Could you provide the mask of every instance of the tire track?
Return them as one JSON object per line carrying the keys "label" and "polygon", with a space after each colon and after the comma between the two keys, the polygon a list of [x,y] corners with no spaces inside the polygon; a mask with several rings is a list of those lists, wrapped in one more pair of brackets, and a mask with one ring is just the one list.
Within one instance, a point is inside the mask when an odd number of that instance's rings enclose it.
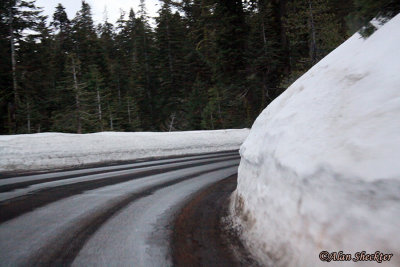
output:
{"label": "tire track", "polygon": [[[138,159],[139,160],[128,160],[108,162],[104,163],[105,162],[98,163],[88,164],[77,166],[68,167],[54,170],[48,170],[26,171],[6,171],[0,172],[0,180],[13,178],[18,177],[23,177],[35,175],[58,174],[64,172],[70,172],[89,169],[97,168],[116,167],[125,165],[140,164],[148,162],[171,160],[175,159],[185,161],[194,159],[193,157],[203,157],[211,158],[229,155],[238,155],[238,150],[228,150],[230,151],[213,152],[207,153],[193,154],[189,154],[177,156],[154,157]],[[191,157],[192,159],[186,159]]]}
{"label": "tire track", "polygon": [[[173,161],[163,162],[144,164],[136,167],[134,166],[130,166],[124,167],[122,164],[121,168],[112,168],[108,169],[102,168],[98,168],[101,170],[95,170],[88,172],[69,174],[60,176],[60,173],[55,172],[55,177],[45,178],[21,182],[11,183],[10,184],[0,185],[0,193],[9,192],[18,189],[25,188],[32,185],[48,182],[63,180],[79,177],[85,175],[92,175],[112,172],[117,171],[140,169],[141,168],[159,166],[180,163],[187,162],[197,160],[201,160],[205,158],[193,159],[188,159],[184,158],[179,160]],[[207,159],[216,159],[232,155],[233,156],[237,155],[237,153],[224,153],[224,154],[207,157]],[[11,182],[13,178],[21,178],[19,177],[15,177],[11,178],[6,178],[11,180]],[[131,163],[126,165],[132,165]],[[75,172],[74,170],[70,172]],[[38,175],[39,177],[43,175]]]}
{"label": "tire track", "polygon": [[232,165],[210,169],[192,174],[187,176],[178,178],[159,184],[145,188],[141,191],[130,194],[120,199],[107,208],[104,209],[87,217],[78,224],[80,225],[75,225],[59,234],[57,239],[42,248],[28,260],[29,264],[33,266],[70,266],[77,255],[87,241],[106,221],[117,213],[122,209],[133,202],[144,197],[148,196],[161,189],[196,177],[203,174],[209,173],[213,171],[231,168],[238,165],[233,163]]}
{"label": "tire track", "polygon": [[226,159],[212,160],[199,163],[192,163],[181,166],[175,166],[138,172],[133,174],[127,174],[118,176],[111,178],[104,178],[91,181],[77,182],[76,183],[52,187],[31,192],[29,194],[10,199],[0,202],[0,224],[23,214],[34,210],[38,208],[59,200],[75,195],[83,193],[84,191],[91,190],[110,185],[112,185],[152,175],[164,173],[170,171],[189,168],[204,165],[208,163],[216,163],[228,160]]}

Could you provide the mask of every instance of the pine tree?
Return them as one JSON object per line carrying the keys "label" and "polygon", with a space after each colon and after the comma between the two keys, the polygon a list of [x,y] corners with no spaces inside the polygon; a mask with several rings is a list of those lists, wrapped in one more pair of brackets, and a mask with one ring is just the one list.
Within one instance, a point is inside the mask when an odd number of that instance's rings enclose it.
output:
{"label": "pine tree", "polygon": [[377,28],[369,22],[374,18],[380,19],[383,24],[389,19],[397,15],[400,11],[400,2],[396,0],[382,0],[378,1],[366,0],[354,0],[354,9],[351,13],[347,18],[352,28],[352,32],[353,32],[359,29],[362,36],[367,37],[373,33]]}
{"label": "pine tree", "polygon": [[87,114],[91,114],[90,126],[94,130],[100,131],[104,131],[105,119],[105,105],[106,101],[110,98],[110,94],[105,87],[104,81],[102,76],[96,66],[90,66],[90,71],[87,77],[87,85],[86,89],[88,93],[85,95],[89,96],[89,101],[96,104],[88,105]]}
{"label": "pine tree", "polygon": [[153,33],[149,24],[149,20],[144,1],[141,0],[140,9],[135,24],[135,59],[133,68],[135,74],[134,78],[136,86],[135,90],[139,97],[138,103],[141,114],[140,118],[144,129],[153,130],[157,130],[157,120],[156,116],[158,116],[155,109],[155,102],[157,101],[155,91],[158,86],[158,82],[155,71],[153,67],[156,64],[153,62],[154,56],[154,44]]}
{"label": "pine tree", "polygon": [[247,17],[250,28],[249,35],[247,39],[247,46],[246,53],[248,68],[247,78],[246,80],[248,91],[248,96],[246,105],[247,117],[253,119],[260,112],[276,97],[282,92],[279,86],[281,78],[287,70],[287,56],[285,52],[285,44],[286,38],[282,38],[282,22],[281,17],[282,15],[281,6],[274,1],[266,0],[260,0],[250,7],[253,12]]}
{"label": "pine tree", "polygon": [[217,20],[216,29],[216,59],[214,73],[215,86],[213,88],[213,93],[210,97],[217,97],[217,111],[219,122],[215,127],[220,128],[244,126],[246,123],[240,120],[246,117],[243,111],[245,100],[248,96],[242,77],[246,73],[245,58],[245,54],[247,27],[245,20],[245,16],[242,1],[215,1],[215,11],[214,16]]}
{"label": "pine tree", "polygon": [[53,117],[54,117],[54,121],[52,130],[64,132],[75,132],[79,134],[86,131],[86,121],[89,114],[86,103],[94,103],[94,98],[87,95],[87,84],[83,81],[81,67],[82,63],[74,53],[70,53],[67,58],[67,63],[63,79],[58,83],[57,90],[56,101],[61,108],[54,112]]}
{"label": "pine tree", "polygon": [[20,103],[19,122],[27,121],[25,124],[20,125],[19,132],[24,133],[30,133],[34,131],[49,130],[50,121],[49,120],[49,110],[52,104],[53,75],[54,76],[52,67],[49,63],[49,59],[52,55],[53,42],[51,36],[51,31],[47,28],[45,18],[42,18],[42,21],[36,26],[37,34],[28,36],[20,41],[18,50],[20,55],[19,60],[19,70],[21,74],[19,81],[19,89],[21,94]]}
{"label": "pine tree", "polygon": [[41,18],[40,14],[41,10],[37,8],[32,0],[3,0],[0,7],[1,11],[0,14],[1,28],[8,31],[3,37],[9,39],[9,49],[5,50],[9,52],[9,58],[11,62],[11,71],[7,72],[11,74],[12,94],[13,98],[10,98],[11,92],[6,93],[2,96],[8,103],[8,127],[9,133],[14,133],[18,132],[18,116],[20,100],[19,84],[18,77],[20,75],[17,64],[17,60],[18,54],[16,49],[23,35],[24,30],[30,29],[34,30]]}
{"label": "pine tree", "polygon": [[[169,121],[182,112],[184,108],[182,104],[189,94],[190,88],[186,82],[185,69],[186,38],[186,34],[182,19],[179,13],[172,14],[170,1],[166,0],[160,10],[157,20],[157,26],[155,31],[156,47],[157,51],[156,58],[156,65],[160,83],[160,86],[157,93],[157,109],[160,116],[161,123],[165,125],[165,120]],[[174,121],[176,129],[184,129],[186,122],[184,116]]]}
{"label": "pine tree", "polygon": [[54,46],[52,60],[52,66],[55,70],[54,77],[54,88],[57,81],[59,81],[65,69],[67,57],[67,53],[72,52],[73,45],[71,37],[72,32],[71,23],[66,14],[65,9],[61,4],[58,4],[55,11],[53,15],[53,21],[50,23],[54,31]]}
{"label": "pine tree", "polygon": [[[185,116],[188,124],[188,129],[194,130],[198,130],[202,129],[203,112],[207,102],[207,92],[203,89],[207,86],[201,81],[200,75],[198,74],[191,91],[185,102],[184,111]],[[212,128],[210,127],[204,127],[207,128]]]}
{"label": "pine tree", "polygon": [[307,70],[345,40],[345,36],[341,32],[341,26],[340,21],[332,9],[332,6],[328,0],[295,0],[288,3],[288,16],[285,21],[288,29],[287,33],[290,44],[290,52],[291,76],[283,82],[284,86],[289,85]]}
{"label": "pine tree", "polygon": [[139,115],[139,109],[134,97],[127,95],[125,99],[124,103],[126,103],[125,107],[128,115],[128,120],[125,120],[123,125],[121,126],[128,131],[138,131],[142,130],[141,127],[141,123]]}
{"label": "pine tree", "polygon": [[95,52],[98,51],[97,44],[97,38],[95,30],[90,7],[88,3],[83,0],[82,2],[81,9],[77,13],[75,17],[72,21],[72,38],[74,46],[73,50],[82,64],[82,72],[85,74],[89,72],[89,66],[90,66],[96,63],[96,57]]}

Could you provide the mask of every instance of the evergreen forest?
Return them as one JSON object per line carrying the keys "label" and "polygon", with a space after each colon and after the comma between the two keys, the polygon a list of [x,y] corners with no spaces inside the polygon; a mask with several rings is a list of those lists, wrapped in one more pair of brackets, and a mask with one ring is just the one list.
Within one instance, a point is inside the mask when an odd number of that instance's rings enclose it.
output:
{"label": "evergreen forest", "polygon": [[62,4],[58,4],[52,17],[46,17],[34,0],[1,0],[0,5],[0,134],[16,134],[46,132],[88,133],[102,131],[169,131],[236,128],[250,127],[261,111],[299,77],[361,27],[363,36],[373,33],[374,26],[368,22],[373,18],[388,19],[400,12],[400,0],[212,0],[161,0],[159,13],[154,19],[150,18],[143,0],[135,13],[133,9],[123,11],[115,25],[106,20],[96,25],[93,19],[90,5],[84,1],[74,17],[69,18]]}

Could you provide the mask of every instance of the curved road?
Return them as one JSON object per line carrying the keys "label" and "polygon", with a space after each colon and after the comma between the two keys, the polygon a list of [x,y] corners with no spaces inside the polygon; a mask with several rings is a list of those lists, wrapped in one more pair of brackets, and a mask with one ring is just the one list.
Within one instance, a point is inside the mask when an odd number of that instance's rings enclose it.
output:
{"label": "curved road", "polygon": [[172,158],[118,165],[11,177],[0,177],[0,266],[57,266],[62,265],[85,266],[142,266],[251,265],[246,255],[241,253],[241,245],[224,230],[220,230],[220,217],[224,215],[228,196],[235,187],[239,156],[237,152],[223,152],[176,158]]}

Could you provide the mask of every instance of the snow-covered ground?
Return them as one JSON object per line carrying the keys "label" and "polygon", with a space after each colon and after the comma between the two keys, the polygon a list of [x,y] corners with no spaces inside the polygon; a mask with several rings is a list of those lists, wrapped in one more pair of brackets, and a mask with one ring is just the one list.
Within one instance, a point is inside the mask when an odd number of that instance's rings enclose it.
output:
{"label": "snow-covered ground", "polygon": [[[400,266],[400,89],[400,15],[398,15],[365,40],[357,33],[322,60],[293,84],[264,110],[255,122],[240,151],[242,157],[239,169],[238,187],[232,196],[232,211],[242,231],[242,236],[247,246],[262,263],[272,266],[326,266],[319,258],[320,251],[351,253],[362,251],[369,253],[381,252],[394,254],[390,262],[385,262],[384,266]],[[327,265],[353,266],[370,266],[376,262],[331,262]]]}
{"label": "snow-covered ground", "polygon": [[124,132],[105,132],[90,134],[78,134],[46,133],[23,135],[0,136],[0,171],[15,171],[61,168],[96,163],[126,160],[131,160],[155,157],[171,156],[225,151],[238,149],[249,133],[249,129],[231,129],[229,130],[203,131],[171,132],[167,133],[145,132],[128,133]]}

